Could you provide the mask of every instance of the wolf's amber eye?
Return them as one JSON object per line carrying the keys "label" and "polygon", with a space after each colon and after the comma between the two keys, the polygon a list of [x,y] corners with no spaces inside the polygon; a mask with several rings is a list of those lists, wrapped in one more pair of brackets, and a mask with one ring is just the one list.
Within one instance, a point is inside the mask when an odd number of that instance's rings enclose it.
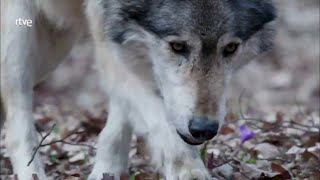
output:
{"label": "wolf's amber eye", "polygon": [[228,43],[230,44],[226,45],[223,51],[223,56],[226,57],[233,55],[237,50],[239,45],[238,43]]}
{"label": "wolf's amber eye", "polygon": [[180,54],[184,54],[188,52],[188,48],[186,44],[187,43],[181,42],[170,42],[171,49],[176,53]]}

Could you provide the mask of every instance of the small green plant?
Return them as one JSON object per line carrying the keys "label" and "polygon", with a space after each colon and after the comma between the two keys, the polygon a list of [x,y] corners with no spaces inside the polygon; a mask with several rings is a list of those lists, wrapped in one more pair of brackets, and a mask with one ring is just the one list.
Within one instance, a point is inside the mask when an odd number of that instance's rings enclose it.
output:
{"label": "small green plant", "polygon": [[50,155],[50,161],[54,163],[59,163],[60,162],[57,155]]}
{"label": "small green plant", "polygon": [[206,149],[207,150],[208,141],[207,143],[206,141],[203,145],[202,149],[201,147],[201,153],[200,151],[201,155],[200,153],[201,157],[201,158],[204,164],[206,164],[207,153]]}

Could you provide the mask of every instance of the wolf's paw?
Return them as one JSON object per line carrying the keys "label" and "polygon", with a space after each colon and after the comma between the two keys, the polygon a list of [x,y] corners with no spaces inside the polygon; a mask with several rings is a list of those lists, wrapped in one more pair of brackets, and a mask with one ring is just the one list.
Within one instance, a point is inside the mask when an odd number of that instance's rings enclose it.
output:
{"label": "wolf's paw", "polygon": [[101,173],[91,173],[88,178],[87,180],[101,180],[103,178],[103,174]]}
{"label": "wolf's paw", "polygon": [[200,158],[198,159],[190,159],[186,158],[181,161],[177,161],[173,163],[171,167],[168,167],[166,174],[166,179],[171,180],[209,180],[210,178],[210,176],[208,172]]}
{"label": "wolf's paw", "polygon": [[181,170],[181,171],[178,176],[178,179],[181,180],[209,180],[210,178],[210,177],[206,169],[184,169],[186,170]]}
{"label": "wolf's paw", "polygon": [[17,169],[16,172],[18,179],[23,179],[21,180],[28,179],[34,179],[36,177],[41,180],[46,180],[48,179],[43,169],[39,167],[34,167],[33,165],[27,166],[25,163],[24,165],[25,167]]}
{"label": "wolf's paw", "polygon": [[33,171],[31,172],[18,172],[17,175],[18,179],[23,179],[21,180],[28,179],[33,179],[37,178],[41,180],[46,180],[48,179],[46,175],[43,173],[39,173],[39,172],[37,173]]}
{"label": "wolf's paw", "polygon": [[11,161],[13,165],[15,172],[16,175],[17,173],[18,179],[24,180],[35,179],[32,177],[36,177],[41,180],[46,180],[48,179],[46,175],[44,170],[43,165],[38,154],[36,154],[30,164],[28,164],[32,156],[28,153],[24,153],[29,151],[28,150],[27,148],[21,148],[21,147],[27,147],[25,146],[20,146],[20,148],[18,148],[17,148],[13,151],[11,151],[15,156],[12,155]]}
{"label": "wolf's paw", "polygon": [[116,167],[116,165],[112,166],[113,165],[108,165],[101,163],[96,163],[91,173],[88,178],[88,180],[99,180],[103,179],[103,175],[113,176],[115,180],[118,180],[120,177],[120,172],[119,167]]}

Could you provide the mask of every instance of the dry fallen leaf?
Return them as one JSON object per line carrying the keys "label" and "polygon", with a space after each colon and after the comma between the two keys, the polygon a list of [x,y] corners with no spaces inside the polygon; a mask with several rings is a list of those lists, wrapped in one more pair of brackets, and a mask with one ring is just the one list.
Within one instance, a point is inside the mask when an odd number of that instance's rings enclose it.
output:
{"label": "dry fallen leaf", "polygon": [[235,133],[235,130],[229,126],[223,126],[220,131],[220,134],[224,135],[233,134]]}
{"label": "dry fallen leaf", "polygon": [[78,153],[69,159],[69,162],[72,163],[80,161],[83,161],[84,160],[86,155],[85,154],[84,152],[80,152]]}
{"label": "dry fallen leaf", "polygon": [[275,172],[280,173],[278,177],[280,176],[281,179],[291,179],[294,177],[291,177],[291,176],[288,170],[287,170],[279,164],[275,163],[271,163],[271,168],[273,172]]}
{"label": "dry fallen leaf", "polygon": [[241,174],[245,175],[247,178],[252,179],[258,179],[262,177],[267,178],[272,178],[280,174],[281,173],[277,173],[265,171],[259,169],[254,165],[243,163],[241,161],[240,166],[240,170]]}
{"label": "dry fallen leaf", "polygon": [[305,148],[301,148],[297,146],[292,146],[286,153],[287,155],[296,154],[300,154],[304,152],[305,150]]}
{"label": "dry fallen leaf", "polygon": [[232,176],[234,172],[234,168],[229,164],[228,163],[224,164],[218,167],[215,167],[212,171],[213,174],[215,177],[216,175],[221,177],[218,179],[222,179],[221,176],[226,179],[231,179]]}
{"label": "dry fallen leaf", "polygon": [[276,157],[280,154],[279,153],[278,147],[275,146],[269,143],[263,143],[256,145],[254,149],[255,150],[259,152],[258,157],[262,159],[268,159]]}

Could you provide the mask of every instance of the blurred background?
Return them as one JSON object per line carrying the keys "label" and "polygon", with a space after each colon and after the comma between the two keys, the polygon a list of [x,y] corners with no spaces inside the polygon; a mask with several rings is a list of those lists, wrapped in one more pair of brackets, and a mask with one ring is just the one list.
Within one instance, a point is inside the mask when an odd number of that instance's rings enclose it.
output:
{"label": "blurred background", "polygon": [[[227,157],[233,156],[237,161],[252,165],[259,170],[268,172],[279,173],[284,177],[284,172],[298,179],[319,177],[320,144],[319,139],[320,79],[319,40],[319,0],[282,0],[276,2],[279,12],[278,22],[279,26],[274,49],[259,60],[253,62],[234,75],[232,86],[232,96],[229,102],[230,110],[225,127],[217,139],[207,145],[206,150],[207,155],[213,153],[216,162],[223,162],[222,156]],[[95,146],[97,135],[103,126],[107,115],[106,101],[98,87],[91,44],[79,44],[53,74],[45,81],[36,87],[34,114],[39,131],[43,133],[47,132],[53,124],[57,125],[46,141],[62,138],[73,132],[86,131],[86,135],[80,134],[71,136],[68,141]],[[90,170],[95,150],[90,147],[57,143],[50,146],[44,147],[40,150],[46,165],[46,169],[52,179],[84,179]],[[152,168],[147,165],[148,157],[142,148],[143,140],[134,137],[130,154],[131,162],[130,172],[138,174],[145,174],[142,179],[153,177]],[[1,142],[1,179],[6,179],[12,177],[12,169],[2,140]],[[219,167],[224,167],[224,172],[220,172],[222,178],[231,174],[237,179],[245,179],[244,168],[238,164],[229,167],[230,172],[225,172],[227,162],[212,171],[222,171]],[[240,140],[237,127],[244,124],[256,134],[253,140],[243,144],[238,148]],[[254,120],[245,120],[244,113],[246,117],[254,118]],[[0,138],[4,138],[3,132]],[[250,177],[255,175],[246,174]],[[286,170],[278,170],[282,168]]]}

